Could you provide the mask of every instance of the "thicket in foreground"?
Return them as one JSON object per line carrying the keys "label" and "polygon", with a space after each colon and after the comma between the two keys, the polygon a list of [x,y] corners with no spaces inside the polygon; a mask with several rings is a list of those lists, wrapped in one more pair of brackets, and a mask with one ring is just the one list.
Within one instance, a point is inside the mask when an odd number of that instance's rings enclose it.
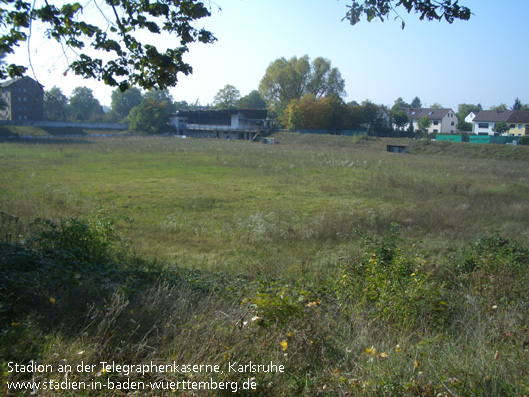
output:
{"label": "thicket in foreground", "polygon": [[[10,373],[8,363],[70,364],[112,362],[123,364],[166,363],[219,365],[225,373],[132,373],[125,375],[102,371],[68,374],[71,381],[153,381],[225,381],[240,384],[252,378],[258,386],[247,395],[447,395],[528,395],[528,304],[523,295],[529,285],[527,249],[499,236],[481,237],[453,257],[437,265],[429,264],[418,254],[399,249],[399,226],[393,225],[388,234],[380,239],[362,235],[365,251],[355,262],[342,267],[337,277],[317,283],[303,275],[293,279],[247,278],[235,275],[170,268],[135,257],[113,232],[112,222],[99,211],[86,220],[71,219],[57,223],[41,220],[34,225],[34,237],[22,243],[0,243],[0,351],[4,389],[9,381],[63,381],[64,373]],[[228,374],[229,362],[284,365],[284,372],[268,373],[249,370]],[[204,391],[208,395],[233,395],[232,390]],[[112,390],[83,391],[85,395],[113,394]],[[57,391],[40,391],[39,395],[57,395]]]}

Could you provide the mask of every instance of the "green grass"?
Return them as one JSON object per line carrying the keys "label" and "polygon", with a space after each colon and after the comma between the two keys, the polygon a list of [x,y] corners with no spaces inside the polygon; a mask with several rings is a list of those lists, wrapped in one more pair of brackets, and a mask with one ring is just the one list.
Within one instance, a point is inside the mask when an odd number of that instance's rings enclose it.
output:
{"label": "green grass", "polygon": [[[219,364],[225,370],[229,361],[284,364],[284,374],[235,374],[230,379],[241,382],[255,376],[259,388],[248,395],[528,395],[528,344],[527,267],[529,263],[529,183],[526,170],[529,148],[378,139],[354,140],[350,137],[277,134],[280,145],[263,145],[250,142],[141,137],[0,143],[0,238],[11,242],[0,244],[0,347],[4,380],[29,380],[27,374],[8,373],[7,362],[36,360],[48,364],[112,361],[130,364],[160,362]],[[411,155],[386,153],[386,143],[407,142]],[[157,375],[157,380],[209,379],[211,373],[191,376],[170,374]],[[76,380],[125,379],[115,374],[74,374]],[[58,373],[32,375],[35,380],[59,379]],[[133,375],[133,380],[153,380],[152,375]],[[50,223],[32,222],[37,217],[54,221]],[[113,394],[109,390],[85,395]],[[393,221],[401,226],[397,235]]]}
{"label": "green grass", "polygon": [[[441,151],[427,149],[432,145],[410,140],[412,155],[400,156],[385,152],[385,140],[372,140],[355,143],[348,137],[284,134],[279,136],[280,145],[269,146],[251,143],[211,140],[180,140],[169,138],[136,138],[74,141],[67,143],[5,143],[0,146],[0,201],[4,211],[19,215],[26,225],[36,216],[53,219],[85,215],[98,205],[110,210],[118,220],[118,229],[144,255],[186,267],[248,272],[272,266],[272,273],[282,272],[298,262],[308,263],[317,272],[335,264],[337,258],[357,251],[358,242],[352,233],[355,228],[371,234],[383,233],[393,221],[405,227],[405,235],[415,242],[421,241],[434,252],[459,247],[479,234],[498,230],[513,238],[526,240],[529,215],[529,188],[524,161],[505,159],[503,154],[491,159],[481,158],[481,150],[461,157],[458,145],[449,145]],[[529,154],[526,147],[504,147],[495,150],[518,150],[517,159]]]}

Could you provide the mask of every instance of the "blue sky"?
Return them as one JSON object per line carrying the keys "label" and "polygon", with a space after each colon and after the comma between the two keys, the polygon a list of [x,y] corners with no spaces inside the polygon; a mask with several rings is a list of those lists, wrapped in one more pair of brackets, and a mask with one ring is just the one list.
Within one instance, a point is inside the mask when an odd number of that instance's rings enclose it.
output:
{"label": "blue sky", "polygon": [[[365,22],[353,26],[341,21],[351,0],[216,0],[211,3],[212,16],[199,21],[196,25],[211,30],[219,40],[213,44],[193,44],[185,59],[193,66],[194,72],[192,76],[181,76],[179,83],[171,92],[175,100],[198,101],[204,105],[212,102],[214,95],[227,84],[235,85],[243,96],[257,88],[269,64],[279,57],[300,57],[306,54],[312,59],[319,56],[329,59],[334,67],[339,69],[346,83],[347,101],[368,99],[374,102],[391,106],[399,96],[409,103],[417,95],[425,106],[436,103],[456,109],[459,103],[481,103],[484,108],[504,103],[510,107],[518,96],[523,103],[529,103],[529,51],[528,38],[529,0],[459,0],[461,4],[469,7],[474,14],[469,21],[457,21],[453,23],[419,21],[417,15],[399,11],[406,24],[405,30],[401,30],[401,22],[396,20]],[[32,60],[37,76],[47,90],[57,84],[67,96],[75,86],[83,85],[93,89],[94,93],[103,105],[109,105],[111,89],[100,83],[62,74],[65,68],[59,54],[51,56],[51,51],[41,44],[34,44]],[[169,37],[161,48],[173,45]]]}

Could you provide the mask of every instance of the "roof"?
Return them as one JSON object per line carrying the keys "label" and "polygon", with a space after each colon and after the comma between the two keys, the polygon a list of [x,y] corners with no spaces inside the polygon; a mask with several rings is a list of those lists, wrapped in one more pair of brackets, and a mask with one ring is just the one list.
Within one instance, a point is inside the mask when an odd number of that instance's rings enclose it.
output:
{"label": "roof", "polygon": [[529,111],[514,111],[507,121],[511,123],[529,123]]}
{"label": "roof", "polygon": [[446,115],[448,113],[453,110],[447,108],[407,108],[402,110],[405,112],[409,119],[420,119],[426,116],[431,120],[439,120],[443,119]]}
{"label": "roof", "polygon": [[473,120],[473,122],[496,122],[503,121],[507,122],[514,112],[512,111],[503,111],[491,110],[482,111],[478,112],[476,116]]}
{"label": "roof", "polygon": [[45,87],[30,77],[28,76],[23,76],[14,79],[1,82],[0,83],[0,87],[4,88],[7,87],[8,87],[24,79],[28,79],[42,87]]}

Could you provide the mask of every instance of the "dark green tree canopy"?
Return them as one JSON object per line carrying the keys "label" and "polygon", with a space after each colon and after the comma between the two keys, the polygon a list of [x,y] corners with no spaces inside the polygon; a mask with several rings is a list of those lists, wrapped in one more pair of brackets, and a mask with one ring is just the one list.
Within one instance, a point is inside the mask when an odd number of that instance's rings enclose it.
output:
{"label": "dark green tree canopy", "polygon": [[403,110],[399,110],[393,114],[393,121],[396,127],[400,130],[406,125],[409,123],[409,119],[405,112]]}
{"label": "dark green tree canopy", "polygon": [[[77,2],[56,6],[46,0],[44,5],[37,7],[35,2],[20,0],[0,0],[0,53],[11,54],[23,42],[27,40],[33,24],[38,23],[45,26],[48,38],[55,40],[65,47],[79,52],[79,56],[69,66],[69,70],[86,78],[94,78],[112,86],[117,86],[123,91],[132,86],[138,86],[143,89],[164,88],[176,85],[178,73],[189,74],[193,68],[182,59],[190,43],[197,42],[210,43],[216,40],[211,32],[203,29],[199,30],[192,26],[193,21],[209,16],[211,12],[201,0],[154,0],[150,1],[106,0],[96,5],[102,14],[101,18],[108,27],[101,27],[83,20],[83,5]],[[180,46],[160,52],[156,46],[147,43],[142,32],[157,35],[168,33],[180,38]],[[22,76],[27,68],[26,65],[12,65],[0,65],[0,80]],[[88,56],[87,46],[101,57]]]}
{"label": "dark green tree canopy", "polygon": [[121,121],[127,117],[130,113],[131,109],[137,106],[141,103],[143,99],[143,95],[139,89],[135,87],[132,87],[123,93],[120,89],[115,89],[111,94],[111,109],[109,113],[109,120],[118,122]]}
{"label": "dark green tree canopy", "polygon": [[383,21],[391,17],[402,20],[402,28],[405,28],[405,23],[398,13],[398,9],[403,9],[408,13],[418,13],[420,20],[445,20],[449,23],[453,23],[456,19],[463,20],[469,20],[471,16],[471,12],[469,8],[459,5],[459,0],[358,0],[360,1],[353,0],[344,19],[349,21],[353,26],[364,18],[369,22],[375,19],[379,19]]}
{"label": "dark green tree canopy", "polygon": [[49,90],[45,92],[44,99],[44,105],[45,115],[47,120],[58,121],[62,121],[67,118],[68,104],[68,99],[62,92],[60,88],[54,86]]}
{"label": "dark green tree canopy", "polygon": [[266,108],[267,104],[266,103],[257,90],[254,90],[245,96],[240,99],[239,102],[238,106],[241,108],[262,109]]}
{"label": "dark green tree canopy", "polygon": [[422,103],[419,97],[415,97],[411,103],[411,108],[420,108],[422,107]]}
{"label": "dark green tree canopy", "polygon": [[140,105],[132,109],[128,117],[131,131],[148,134],[159,134],[168,132],[172,130],[169,119],[169,103],[164,100],[160,100],[155,97],[145,98]]}
{"label": "dark green tree canopy", "polygon": [[101,121],[103,114],[103,110],[98,100],[94,97],[93,92],[90,88],[84,87],[75,87],[69,100],[69,116],[72,121],[87,122]]}

